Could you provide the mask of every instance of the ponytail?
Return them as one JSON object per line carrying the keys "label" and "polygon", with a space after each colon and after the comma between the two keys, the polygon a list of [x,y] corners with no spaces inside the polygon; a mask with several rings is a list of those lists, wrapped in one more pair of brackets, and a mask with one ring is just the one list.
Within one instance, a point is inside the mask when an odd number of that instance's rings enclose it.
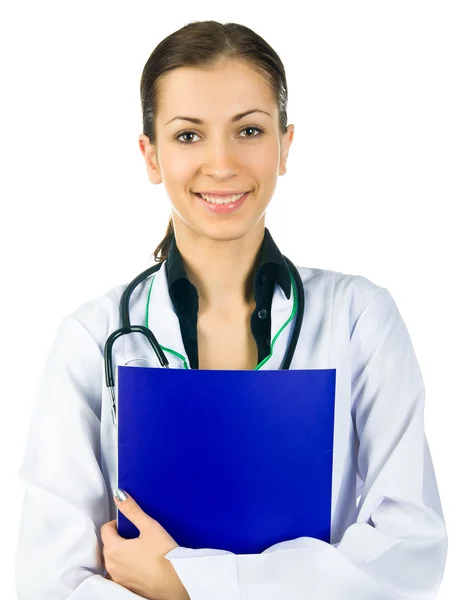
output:
{"label": "ponytail", "polygon": [[172,216],[169,221],[165,236],[158,246],[156,248],[153,253],[153,257],[156,263],[160,263],[167,260],[169,249],[175,234],[174,232]]}

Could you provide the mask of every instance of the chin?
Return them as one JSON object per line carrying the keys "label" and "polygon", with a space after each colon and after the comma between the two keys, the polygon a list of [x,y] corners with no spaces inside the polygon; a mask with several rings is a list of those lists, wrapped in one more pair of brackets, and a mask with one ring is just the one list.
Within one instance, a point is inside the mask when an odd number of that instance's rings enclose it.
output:
{"label": "chin", "polygon": [[251,231],[261,226],[262,232],[264,228],[264,223],[261,217],[255,221],[237,220],[231,219],[219,220],[219,221],[210,225],[206,225],[205,223],[196,226],[195,230],[198,234],[216,241],[230,241],[239,239],[249,234]]}

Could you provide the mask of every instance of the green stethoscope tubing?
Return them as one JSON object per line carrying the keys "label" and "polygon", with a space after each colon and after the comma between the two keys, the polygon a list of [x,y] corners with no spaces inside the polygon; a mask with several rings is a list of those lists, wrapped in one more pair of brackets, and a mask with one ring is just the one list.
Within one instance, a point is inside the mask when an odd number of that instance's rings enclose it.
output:
{"label": "green stethoscope tubing", "polygon": [[[266,357],[256,366],[254,370],[258,370],[271,358],[276,340],[282,331],[294,317],[297,312],[297,297],[296,284],[290,270],[289,272],[293,293],[294,302],[293,303],[293,307],[290,316],[277,332],[271,343],[270,354]],[[165,351],[170,353],[183,361],[184,368],[188,370],[187,360],[185,356],[167,347],[159,346]],[[151,296],[151,292],[155,276],[153,275],[149,290],[146,308],[146,327],[148,327],[149,321],[149,309]]]}
{"label": "green stethoscope tubing", "polygon": [[[169,352],[183,361],[184,368],[188,369],[187,358],[172,349],[161,346],[148,326],[149,307],[152,287],[154,282],[154,275],[151,282],[146,307],[146,326],[130,324],[129,311],[130,296],[136,286],[160,269],[164,261],[150,267],[141,273],[128,284],[121,297],[120,304],[120,313],[122,320],[122,327],[111,333],[105,343],[104,352],[105,371],[106,385],[110,391],[113,412],[114,424],[115,424],[116,411],[112,356],[112,348],[116,339],[123,335],[134,332],[142,333],[147,338],[158,357],[162,367],[169,368],[169,363],[164,351]],[[288,369],[292,360],[302,325],[304,310],[304,290],[302,280],[296,267],[287,257],[283,255],[288,267],[293,293],[293,307],[289,317],[274,336],[271,345],[270,354],[256,366],[254,370],[258,370],[271,358],[275,343],[279,335],[296,315],[296,321],[293,332],[281,369]]]}

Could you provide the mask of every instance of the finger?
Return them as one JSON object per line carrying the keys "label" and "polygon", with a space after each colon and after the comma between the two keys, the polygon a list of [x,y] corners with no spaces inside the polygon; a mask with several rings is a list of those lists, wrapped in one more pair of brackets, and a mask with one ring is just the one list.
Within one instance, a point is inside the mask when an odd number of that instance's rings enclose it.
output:
{"label": "finger", "polygon": [[126,500],[121,501],[114,495],[114,500],[120,512],[133,524],[137,527],[141,535],[148,528],[152,527],[154,523],[154,519],[141,509],[141,508],[131,495],[126,492]]}
{"label": "finger", "polygon": [[113,520],[104,524],[101,528],[101,537],[104,544],[108,544],[117,539],[121,537],[118,533],[117,528],[117,520]]}

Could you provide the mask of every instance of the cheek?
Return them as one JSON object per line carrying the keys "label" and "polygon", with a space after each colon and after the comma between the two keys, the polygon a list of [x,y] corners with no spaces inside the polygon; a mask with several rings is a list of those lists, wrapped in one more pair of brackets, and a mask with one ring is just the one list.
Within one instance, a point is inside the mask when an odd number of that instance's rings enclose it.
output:
{"label": "cheek", "polygon": [[165,181],[168,188],[175,186],[179,187],[186,184],[186,182],[193,178],[193,170],[195,167],[194,161],[190,159],[190,157],[181,152],[173,151],[166,153],[164,161],[161,164],[161,170]]}
{"label": "cheek", "polygon": [[250,148],[248,152],[245,152],[242,159],[247,166],[260,178],[267,178],[275,174],[277,171],[280,158],[278,145],[273,144],[262,144],[262,146],[257,148]]}

